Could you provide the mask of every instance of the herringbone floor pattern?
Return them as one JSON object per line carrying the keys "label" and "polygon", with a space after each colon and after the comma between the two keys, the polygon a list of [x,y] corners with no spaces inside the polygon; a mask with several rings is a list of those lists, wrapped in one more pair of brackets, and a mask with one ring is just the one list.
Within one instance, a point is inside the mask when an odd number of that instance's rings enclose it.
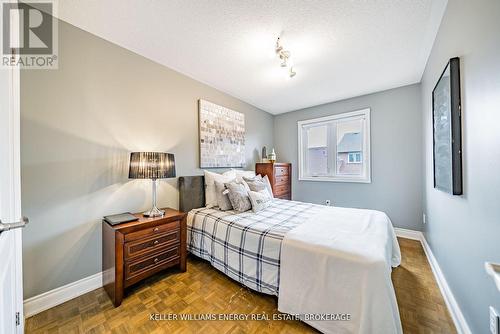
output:
{"label": "herringbone floor pattern", "polygon": [[[257,321],[186,321],[150,320],[150,314],[160,314],[163,318],[170,314],[260,314],[272,318],[272,314],[277,313],[277,298],[255,293],[228,278],[204,261],[191,257],[188,260],[188,269],[186,273],[177,273],[169,272],[157,275],[131,288],[121,306],[115,309],[102,288],[93,291],[27,319],[26,326],[26,333],[179,333],[314,333],[314,329],[298,321],[275,321],[271,320]],[[456,333],[453,325],[422,248],[419,242],[405,239],[399,239],[403,255],[403,264],[392,273],[402,321],[405,333]]]}

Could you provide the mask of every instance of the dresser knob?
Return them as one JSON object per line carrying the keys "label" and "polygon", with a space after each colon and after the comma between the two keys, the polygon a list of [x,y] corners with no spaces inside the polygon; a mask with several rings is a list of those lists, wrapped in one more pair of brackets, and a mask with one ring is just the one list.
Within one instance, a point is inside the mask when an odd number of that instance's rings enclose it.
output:
{"label": "dresser knob", "polygon": [[159,228],[157,227],[152,230],[155,232],[159,231]]}
{"label": "dresser knob", "polygon": [[155,258],[154,261],[156,263],[160,260],[157,258]]}
{"label": "dresser knob", "polygon": [[156,239],[153,244],[156,245],[159,243],[158,239],[157,241]]}

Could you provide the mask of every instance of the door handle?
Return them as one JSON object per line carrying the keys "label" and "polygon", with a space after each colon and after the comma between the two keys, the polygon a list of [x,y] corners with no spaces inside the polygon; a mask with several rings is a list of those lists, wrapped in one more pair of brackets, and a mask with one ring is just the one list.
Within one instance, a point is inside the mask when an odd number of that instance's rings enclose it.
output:
{"label": "door handle", "polygon": [[21,221],[9,224],[2,223],[1,219],[0,222],[0,234],[5,231],[11,230],[13,229],[22,228],[26,226],[29,222],[29,220],[27,217],[23,216],[21,219]]}

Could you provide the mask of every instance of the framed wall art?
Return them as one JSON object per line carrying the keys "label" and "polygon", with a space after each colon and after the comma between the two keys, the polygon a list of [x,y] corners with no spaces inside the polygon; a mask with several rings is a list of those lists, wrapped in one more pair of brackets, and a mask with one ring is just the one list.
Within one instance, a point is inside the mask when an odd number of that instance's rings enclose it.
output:
{"label": "framed wall art", "polygon": [[200,168],[227,168],[231,167],[238,168],[245,166],[245,116],[244,114],[216,104],[202,99],[199,99],[199,133],[200,155]]}
{"label": "framed wall art", "polygon": [[433,154],[434,176],[434,187],[442,191],[455,195],[461,195],[463,192],[462,177],[462,155],[461,112],[460,79],[460,59],[457,57],[449,60],[434,89],[432,94],[433,104]]}

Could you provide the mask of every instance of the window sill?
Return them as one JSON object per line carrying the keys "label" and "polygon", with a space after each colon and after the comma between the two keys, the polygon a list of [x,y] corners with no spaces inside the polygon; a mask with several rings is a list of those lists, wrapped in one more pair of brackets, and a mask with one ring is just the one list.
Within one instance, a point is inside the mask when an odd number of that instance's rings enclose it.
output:
{"label": "window sill", "polygon": [[371,183],[371,178],[350,178],[346,177],[344,178],[334,177],[336,178],[328,177],[305,177],[301,176],[303,177],[299,177],[299,181],[306,181],[327,182],[332,182],[353,183]]}

